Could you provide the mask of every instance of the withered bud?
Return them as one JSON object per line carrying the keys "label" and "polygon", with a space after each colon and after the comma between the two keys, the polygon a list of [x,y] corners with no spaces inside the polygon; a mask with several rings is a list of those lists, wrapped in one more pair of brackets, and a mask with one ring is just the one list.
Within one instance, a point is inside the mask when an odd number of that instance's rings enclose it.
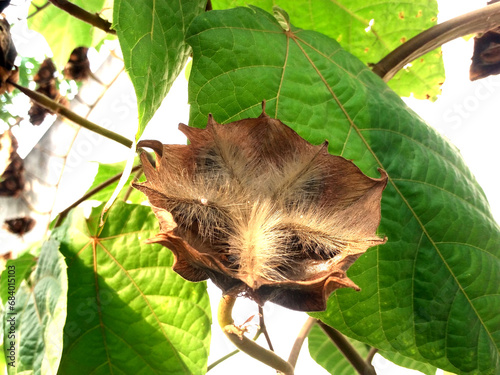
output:
{"label": "withered bud", "polygon": [[310,144],[279,120],[270,118],[264,111],[258,118],[246,119],[223,125],[217,123],[210,114],[206,129],[192,128],[180,123],[179,128],[190,141],[190,145],[163,145],[157,141],[141,141],[138,146],[154,149],[157,158],[156,167],[152,166],[144,153],[141,157],[147,181],[133,186],[146,194],[160,224],[160,233],[149,241],[167,246],[175,255],[174,270],[187,280],[201,281],[209,278],[227,294],[248,296],[260,304],[270,301],[295,310],[308,311],[325,310],[327,297],[337,288],[348,287],[359,289],[346,275],[346,270],[369,247],[385,243],[385,239],[377,237],[376,231],[380,221],[380,200],[387,181],[387,174],[381,169],[381,178],[375,179],[366,176],[350,160],[328,154],[327,143],[317,146]]}

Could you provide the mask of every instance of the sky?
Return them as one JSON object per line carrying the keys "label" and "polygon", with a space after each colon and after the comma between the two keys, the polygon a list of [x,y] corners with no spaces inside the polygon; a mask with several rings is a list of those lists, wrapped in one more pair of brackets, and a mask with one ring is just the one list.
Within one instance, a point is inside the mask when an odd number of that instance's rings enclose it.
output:
{"label": "sky", "polygon": [[[435,103],[408,98],[404,101],[425,120],[458,147],[464,158],[488,197],[495,219],[500,222],[500,194],[498,190],[500,179],[495,167],[500,158],[500,148],[497,143],[500,138],[500,117],[496,112],[500,98],[500,78],[495,76],[474,82],[468,81],[468,73],[473,45],[473,40],[458,39],[443,46],[443,56],[446,72],[446,80],[442,87],[442,93]],[[143,135],[142,139],[158,139],[165,143],[185,143],[185,137],[176,130],[179,122],[188,123],[189,107],[187,103],[187,80],[182,72],[164,102]],[[294,312],[268,303],[264,311],[268,328],[278,354],[287,357],[297,334],[306,318],[306,314]],[[271,370],[240,354],[213,369],[209,374],[220,375],[234,373],[234,369],[238,367],[238,375],[255,374],[276,374]],[[439,23],[484,5],[482,1],[448,1],[439,1]],[[221,332],[216,323],[212,329],[213,335],[209,364],[233,349]],[[298,362],[297,374],[328,374],[311,359],[305,343]],[[234,314],[236,322],[243,322],[256,313],[256,305],[247,300],[238,301]],[[416,372],[396,369],[379,355],[374,358],[374,364],[381,374],[411,374]],[[133,89],[127,80],[123,79],[120,88],[115,93],[126,97],[123,100],[133,108]],[[215,317],[220,291],[210,283],[209,290]],[[82,168],[81,173],[95,174],[96,168],[95,162],[92,166],[85,166],[86,173]],[[117,152],[106,161],[110,163],[124,158]],[[43,128],[27,130],[31,134],[44,132]],[[97,120],[105,115],[98,112],[93,115]],[[23,145],[24,149],[25,154],[29,151],[30,145]],[[107,155],[102,155],[93,160],[102,160]],[[173,129],[168,134],[164,129]],[[74,189],[68,184],[68,190]],[[65,202],[59,205],[64,208]]]}

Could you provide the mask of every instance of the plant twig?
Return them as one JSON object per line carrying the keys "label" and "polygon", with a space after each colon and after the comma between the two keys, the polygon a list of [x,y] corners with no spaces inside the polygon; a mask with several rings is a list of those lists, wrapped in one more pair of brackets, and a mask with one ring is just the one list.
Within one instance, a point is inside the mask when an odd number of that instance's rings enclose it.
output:
{"label": "plant twig", "polygon": [[265,324],[264,316],[263,307],[259,305],[258,307],[259,315],[259,319],[260,333],[261,331],[264,335],[270,350],[274,352],[274,349],[269,336],[266,325]]}
{"label": "plant twig", "polygon": [[82,127],[108,138],[117,142],[129,148],[133,145],[132,141],[119,134],[99,126],[65,107],[42,94],[19,85],[16,83],[9,80],[7,82],[15,87],[40,105],[74,122]]}
{"label": "plant twig", "polygon": [[423,55],[452,40],[469,34],[487,31],[500,24],[500,3],[495,3],[452,19],[432,27],[417,35],[406,42],[394,50],[377,63],[372,66],[372,71],[381,77],[384,81],[388,81],[401,69],[407,64]]}
{"label": "plant twig", "polygon": [[343,335],[338,331],[322,322],[323,321],[318,320],[317,323],[342,353],[344,356],[351,364],[359,374],[364,375],[376,375],[375,370],[372,365],[366,362],[360,355],[357,351],[349,342],[344,335]]}
{"label": "plant twig", "polygon": [[291,365],[295,368],[301,348],[312,327],[316,324],[317,319],[310,317],[308,318],[302,327],[295,341],[289,356],[288,361]]}
{"label": "plant twig", "polygon": [[371,363],[375,355],[378,351],[378,349],[374,347],[372,347],[369,352],[365,360],[368,364],[372,364]]}
{"label": "plant twig", "polygon": [[[103,182],[90,190],[80,198],[73,203],[65,209],[59,213],[59,214],[54,227],[56,228],[62,224],[62,222],[69,212],[69,211],[95,194],[117,181],[121,178],[123,172],[121,172]],[[132,172],[138,171],[142,169],[142,165],[137,165],[132,168]]]}
{"label": "plant twig", "polygon": [[224,333],[237,348],[263,363],[281,372],[286,375],[293,375],[294,371],[292,366],[273,352],[263,348],[255,342],[244,336],[244,331],[238,327],[235,326],[231,314],[236,298],[231,296],[225,295],[220,300],[218,311],[218,321]]}
{"label": "plant twig", "polygon": [[102,18],[97,14],[93,14],[74,4],[66,0],[49,0],[53,5],[63,10],[69,14],[81,20],[108,33],[112,34],[116,34],[116,31],[111,28],[112,24],[108,21]]}

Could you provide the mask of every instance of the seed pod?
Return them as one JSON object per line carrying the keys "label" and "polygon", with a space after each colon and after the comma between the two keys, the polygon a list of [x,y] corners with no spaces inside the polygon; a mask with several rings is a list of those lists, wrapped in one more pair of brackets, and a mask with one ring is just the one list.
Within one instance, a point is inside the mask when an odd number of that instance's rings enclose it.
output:
{"label": "seed pod", "polygon": [[157,141],[141,141],[138,146],[153,148],[157,157],[156,168],[151,165],[144,153],[141,157],[147,181],[133,186],[147,195],[160,224],[160,233],[149,241],[167,246],[175,255],[174,270],[187,280],[196,281],[211,279],[225,294],[246,296],[261,304],[270,301],[292,309],[304,311],[317,311],[326,309],[326,299],[336,288],[347,287],[359,289],[346,275],[346,270],[368,247],[383,244],[386,240],[375,236],[380,220],[380,204],[382,192],[387,182],[387,174],[380,169],[382,177],[378,179],[367,177],[350,160],[328,154],[327,143],[317,146],[310,144],[279,120],[270,118],[264,111],[258,118],[246,119],[223,125],[216,123],[210,114],[206,129],[192,128],[180,123],[179,128],[189,139],[190,145],[163,145]]}
{"label": "seed pod", "polygon": [[7,20],[1,14],[0,23],[0,95],[6,92],[12,92],[15,87],[7,82],[10,81],[17,83],[19,79],[19,73],[17,67],[14,66],[14,62],[17,55],[17,52],[11,37],[10,26]]}
{"label": "seed pod", "polygon": [[[46,96],[64,106],[69,108],[69,102],[66,97],[62,96],[57,88],[56,81],[56,67],[51,58],[46,58],[42,63],[33,79],[37,84],[36,92],[38,92]],[[47,114],[53,114],[53,112],[33,101],[31,107],[28,112],[32,125],[40,125],[44,120]]]}
{"label": "seed pod", "polygon": [[5,225],[8,231],[14,234],[21,236],[32,230],[36,223],[36,221],[30,217],[26,216],[7,220],[5,220]]}
{"label": "seed pod", "polygon": [[69,59],[64,68],[63,74],[66,79],[72,79],[76,81],[81,81],[87,79],[90,75],[90,63],[87,56],[88,51],[88,47],[76,47],[72,52]]}

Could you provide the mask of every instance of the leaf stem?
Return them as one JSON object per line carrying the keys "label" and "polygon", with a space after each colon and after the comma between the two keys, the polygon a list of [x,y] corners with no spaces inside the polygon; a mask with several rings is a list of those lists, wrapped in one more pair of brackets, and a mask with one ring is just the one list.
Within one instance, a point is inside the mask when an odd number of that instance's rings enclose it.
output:
{"label": "leaf stem", "polygon": [[343,334],[319,320],[317,320],[318,325],[320,326],[325,333],[332,341],[342,353],[344,356],[351,364],[359,374],[364,375],[376,375],[375,370],[372,365],[366,362],[360,355],[357,351],[349,342]]}
{"label": "leaf stem", "polygon": [[240,328],[234,325],[234,322],[232,318],[232,310],[236,300],[234,296],[224,295],[220,301],[218,311],[218,321],[224,333],[237,348],[263,363],[281,372],[286,375],[293,375],[294,371],[290,363],[289,363],[278,356],[273,352],[263,348],[255,342],[244,336],[244,331]]}
{"label": "leaf stem", "polygon": [[80,20],[100,29],[108,33],[116,35],[116,31],[111,28],[112,24],[108,21],[102,18],[97,14],[93,14],[74,4],[66,0],[49,0],[53,5],[63,10],[69,14]]}
{"label": "leaf stem", "polygon": [[[70,210],[91,197],[98,192],[109,186],[120,179],[123,173],[122,171],[114,176],[103,182],[90,190],[75,202],[59,213],[58,217],[54,226],[55,229],[62,224],[62,222],[67,215]],[[137,165],[132,168],[132,172],[141,170],[143,165]]]}
{"label": "leaf stem", "polygon": [[19,85],[9,80],[8,83],[12,85],[36,102],[42,106],[74,122],[82,127],[108,138],[121,144],[128,148],[132,146],[133,142],[125,137],[112,131],[102,127],[88,120],[42,94]]}
{"label": "leaf stem", "polygon": [[317,321],[315,318],[309,317],[308,318],[302,327],[295,341],[289,356],[288,361],[291,365],[295,368],[301,348],[304,342],[310,331],[314,325]]}
{"label": "leaf stem", "polygon": [[407,64],[423,55],[452,40],[469,34],[487,31],[500,24],[500,3],[495,3],[474,11],[470,12],[434,26],[426,30],[412,38],[391,52],[376,64],[372,66],[372,71],[381,77],[384,81],[388,81],[400,70]]}

